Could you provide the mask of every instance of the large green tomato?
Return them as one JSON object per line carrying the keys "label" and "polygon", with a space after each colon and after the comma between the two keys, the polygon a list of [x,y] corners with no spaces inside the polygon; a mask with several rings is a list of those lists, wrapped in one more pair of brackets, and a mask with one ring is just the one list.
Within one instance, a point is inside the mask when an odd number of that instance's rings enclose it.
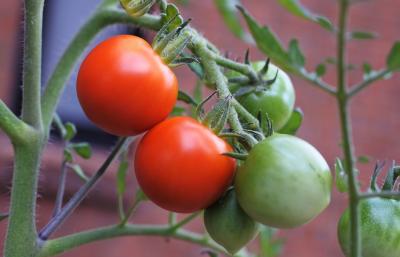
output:
{"label": "large green tomato", "polygon": [[[361,215],[361,227],[362,257],[400,257],[400,201],[389,199],[375,198],[361,201],[359,206]],[[338,228],[338,235],[340,244],[343,251],[346,256],[350,256],[350,233],[349,210],[346,210],[339,221]]]}
{"label": "large green tomato", "polygon": [[269,226],[279,228],[292,228],[307,223],[325,209],[330,201],[332,179],[328,164],[322,156],[312,145],[301,139],[290,135],[275,134],[268,137],[253,147],[244,163],[239,168],[235,180],[235,186],[239,203],[247,214],[255,220]]}
{"label": "large green tomato", "polygon": [[[257,116],[259,111],[267,113],[272,122],[274,130],[277,131],[283,127],[289,119],[293,110],[295,101],[295,91],[288,75],[282,70],[272,64],[269,64],[269,68],[267,74],[263,75],[265,80],[269,80],[273,79],[278,71],[277,79],[266,91],[254,92],[241,96],[236,99],[251,113],[255,116]],[[252,64],[256,70],[260,70],[264,66],[264,62],[257,62]],[[236,85],[231,87],[233,90],[237,89]]]}
{"label": "large green tomato", "polygon": [[237,252],[256,236],[258,232],[258,224],[244,212],[238,203],[233,189],[230,189],[225,195],[214,204],[205,210],[204,215],[204,223],[207,231],[214,240],[225,248],[229,253],[233,254]]}

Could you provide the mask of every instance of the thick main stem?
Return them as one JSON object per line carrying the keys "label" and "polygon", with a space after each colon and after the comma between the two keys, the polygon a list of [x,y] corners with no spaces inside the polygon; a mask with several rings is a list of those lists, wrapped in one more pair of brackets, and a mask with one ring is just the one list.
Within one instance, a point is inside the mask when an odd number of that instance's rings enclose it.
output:
{"label": "thick main stem", "polygon": [[346,170],[348,177],[349,199],[351,229],[350,256],[353,257],[361,257],[361,251],[360,224],[358,205],[359,200],[358,195],[358,188],[354,160],[354,153],[351,132],[351,126],[348,109],[348,96],[346,82],[346,29],[348,14],[349,3],[348,0],[340,0],[339,28],[337,40],[337,45],[338,49],[337,54],[338,62],[337,66],[338,72],[338,86],[337,99],[341,124],[342,140]]}
{"label": "thick main stem", "polygon": [[42,146],[42,140],[37,134],[31,136],[29,141],[22,145],[15,145],[14,172],[12,186],[10,212],[4,251],[4,257],[26,257],[28,252],[33,254],[37,249],[36,239],[37,235],[35,223],[36,194],[37,188],[37,181],[38,171]]}

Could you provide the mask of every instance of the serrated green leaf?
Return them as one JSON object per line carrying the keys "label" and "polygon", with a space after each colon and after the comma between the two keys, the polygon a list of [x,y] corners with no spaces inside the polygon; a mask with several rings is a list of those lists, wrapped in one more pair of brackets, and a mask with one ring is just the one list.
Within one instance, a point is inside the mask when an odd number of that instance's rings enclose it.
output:
{"label": "serrated green leaf", "polygon": [[77,132],[77,130],[74,124],[69,122],[68,121],[65,125],[65,127],[66,133],[64,138],[62,138],[66,141],[69,141],[73,139],[75,136]]}
{"label": "serrated green leaf", "polygon": [[73,162],[73,157],[71,152],[70,149],[66,148],[65,148],[63,152],[64,158],[65,161],[68,162]]}
{"label": "serrated green leaf", "polygon": [[195,107],[197,107],[198,103],[198,102],[189,95],[186,93],[180,90],[179,89],[178,96],[178,100],[185,102],[185,103],[193,105]]}
{"label": "serrated green leaf", "polygon": [[359,163],[366,164],[370,162],[370,157],[365,155],[360,155],[362,156],[358,156],[357,160]]}
{"label": "serrated green leaf", "polygon": [[244,31],[240,23],[239,19],[237,15],[237,10],[236,6],[241,3],[240,2],[239,0],[214,0],[214,2],[224,21],[227,26],[232,33],[237,37],[246,41],[249,39],[249,35]]}
{"label": "serrated green leaf", "polygon": [[318,77],[322,77],[326,72],[326,64],[325,66],[322,62],[321,64],[318,64],[315,70],[316,74]]}
{"label": "serrated green leaf", "polygon": [[88,143],[84,142],[82,143],[75,143],[70,145],[75,152],[81,157],[85,159],[89,159],[90,158],[92,154],[92,150],[90,145]]}
{"label": "serrated green leaf", "polygon": [[299,68],[304,66],[305,62],[305,58],[300,49],[299,48],[298,42],[296,39],[292,39],[289,44],[288,52],[289,56],[290,59],[293,65]]}
{"label": "serrated green leaf", "polygon": [[353,39],[362,40],[369,39],[373,39],[377,38],[378,35],[377,34],[373,32],[363,31],[353,31],[348,34],[348,39]]}
{"label": "serrated green leaf", "polygon": [[282,129],[281,127],[281,129],[277,132],[284,134],[286,134],[295,135],[302,123],[304,115],[301,109],[299,108],[295,108],[292,113],[289,119]]}
{"label": "serrated green leaf", "polygon": [[246,22],[253,37],[259,49],[273,61],[277,65],[282,68],[287,70],[291,70],[291,61],[289,56],[278,39],[275,35],[267,26],[261,27],[251,15],[242,7],[238,7],[244,17]]}
{"label": "serrated green leaf", "polygon": [[88,181],[89,179],[88,177],[80,166],[81,165],[76,164],[72,164],[74,165],[69,165],[69,166],[76,175],[84,181]]}
{"label": "serrated green leaf", "polygon": [[339,158],[336,158],[335,165],[335,174],[336,186],[338,190],[338,191],[343,193],[348,191],[348,185],[347,181],[348,177],[345,170],[344,169],[342,162]]}
{"label": "serrated green leaf", "polygon": [[121,160],[117,171],[117,193],[120,197],[121,196],[125,193],[126,187],[126,176],[129,166],[129,162],[126,160]]}
{"label": "serrated green leaf", "polygon": [[396,70],[400,69],[400,41],[396,41],[398,42],[395,42],[388,56],[387,57],[387,62],[386,60],[387,66],[390,70]]}
{"label": "serrated green leaf", "polygon": [[318,24],[322,27],[330,31],[334,31],[335,29],[331,21],[327,18],[323,16],[316,14],[313,13],[302,5],[298,0],[278,0],[278,3],[291,13],[299,17],[301,17]]}

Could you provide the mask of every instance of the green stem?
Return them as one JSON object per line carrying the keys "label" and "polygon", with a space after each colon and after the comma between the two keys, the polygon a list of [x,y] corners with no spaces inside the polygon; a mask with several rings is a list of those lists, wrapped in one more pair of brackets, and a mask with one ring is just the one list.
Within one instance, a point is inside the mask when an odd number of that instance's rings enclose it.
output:
{"label": "green stem", "polygon": [[56,108],[57,104],[68,79],[77,61],[89,43],[94,37],[99,32],[105,27],[117,23],[134,24],[141,27],[156,30],[161,27],[161,19],[157,16],[147,14],[138,18],[128,16],[125,12],[121,11],[114,7],[109,7],[107,4],[106,7],[100,7],[95,12],[83,26],[74,38],[64,53],[57,65],[49,80],[43,96],[42,106],[44,125],[46,129],[46,136],[49,131],[49,126]]}
{"label": "green stem", "polygon": [[295,74],[306,80],[310,82],[315,86],[332,95],[336,95],[336,89],[332,86],[318,77],[314,74],[311,74],[304,69],[302,68]]}
{"label": "green stem", "polygon": [[39,163],[42,147],[42,139],[40,133],[29,133],[29,140],[24,144],[15,146],[14,169],[11,196],[10,214],[4,250],[4,257],[25,257],[28,253],[32,253],[36,252],[37,246],[36,240],[37,234],[35,222],[36,222],[35,216],[36,202],[37,182]]}
{"label": "green stem", "polygon": [[171,230],[169,226],[134,225],[128,224],[122,227],[118,225],[100,228],[93,230],[86,231],[52,240],[47,241],[43,246],[39,255],[39,257],[47,257],[56,255],[77,247],[81,245],[96,241],[123,236],[148,235],[169,237],[193,243],[207,247],[222,253],[226,253],[222,247],[200,234],[181,229],[175,231]]}
{"label": "green stem", "polygon": [[175,231],[179,229],[191,221],[199,215],[201,214],[201,211],[200,211],[193,213],[189,215],[180,221],[176,223],[172,226],[169,228],[173,231]]}
{"label": "green stem", "polygon": [[28,125],[22,121],[5,105],[3,101],[0,100],[0,127],[4,132],[11,140],[14,145],[23,143],[27,137],[27,136],[33,132],[33,128]]}
{"label": "green stem", "polygon": [[366,79],[360,83],[355,85],[349,89],[349,97],[353,97],[354,96],[364,89],[370,85],[374,82],[383,78],[391,73],[393,71],[386,69],[382,69],[384,70],[377,71],[374,75],[370,76]]}
{"label": "green stem", "polygon": [[24,52],[23,75],[23,89],[22,112],[22,119],[30,125],[40,130],[42,129],[42,120],[40,104],[41,96],[41,66],[42,44],[42,24],[44,0],[25,0],[25,19]]}
{"label": "green stem", "polygon": [[375,198],[377,197],[388,198],[392,198],[400,200],[400,192],[386,191],[382,191],[380,192],[374,192],[366,193],[362,193],[359,195],[359,199]]}
{"label": "green stem", "polygon": [[257,81],[258,79],[258,75],[256,71],[252,68],[252,66],[247,64],[236,62],[227,58],[223,57],[219,55],[216,55],[215,58],[216,63],[221,66],[238,72],[245,75],[249,78],[250,81]]}
{"label": "green stem", "polygon": [[360,222],[358,206],[359,200],[358,196],[359,192],[356,176],[353,148],[351,133],[351,126],[348,111],[348,98],[346,76],[346,26],[347,22],[349,5],[348,0],[340,0],[338,35],[337,40],[337,45],[338,49],[337,54],[338,64],[337,62],[338,76],[338,88],[337,99],[341,124],[342,140],[346,169],[348,176],[349,201],[351,229],[350,256],[353,257],[360,257],[361,254]]}
{"label": "green stem", "polygon": [[142,199],[138,198],[136,198],[134,202],[131,207],[130,207],[120,223],[120,226],[125,226],[129,219],[136,210],[141,202],[142,202]]}

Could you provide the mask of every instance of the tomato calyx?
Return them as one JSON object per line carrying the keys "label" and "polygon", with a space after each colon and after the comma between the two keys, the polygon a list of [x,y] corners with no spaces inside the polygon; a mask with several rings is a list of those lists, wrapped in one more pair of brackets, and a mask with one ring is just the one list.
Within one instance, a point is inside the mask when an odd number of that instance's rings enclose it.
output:
{"label": "tomato calyx", "polygon": [[152,45],[155,52],[159,54],[164,63],[171,66],[177,66],[181,64],[185,64],[190,62],[199,61],[193,57],[183,57],[181,56],[189,43],[191,42],[192,36],[189,30],[185,29],[188,25],[190,23],[191,19],[186,20],[185,22],[181,22],[179,18],[180,16],[178,12],[166,22],[157,34],[154,40]]}
{"label": "tomato calyx", "polygon": [[150,9],[156,2],[156,0],[120,0],[121,5],[125,10],[128,14],[134,17],[138,17],[142,16],[147,13]]}
{"label": "tomato calyx", "polygon": [[378,176],[382,173],[385,162],[380,162],[378,161],[375,166],[374,171],[371,177],[370,186],[370,190],[374,192],[389,191],[395,191],[397,178],[399,178],[400,176],[400,166],[396,165],[396,164],[393,160],[392,164],[388,170],[387,173],[384,183],[381,188],[378,186],[377,181]]}

